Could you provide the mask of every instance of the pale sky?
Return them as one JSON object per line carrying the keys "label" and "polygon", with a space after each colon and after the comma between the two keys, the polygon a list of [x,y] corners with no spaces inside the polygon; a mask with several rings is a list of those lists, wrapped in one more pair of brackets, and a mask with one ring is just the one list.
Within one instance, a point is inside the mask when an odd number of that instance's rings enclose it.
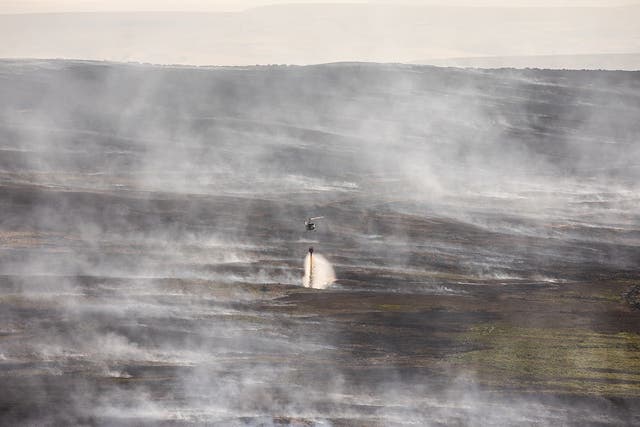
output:
{"label": "pale sky", "polygon": [[105,12],[128,11],[193,11],[216,12],[239,11],[254,7],[276,4],[300,4],[361,3],[416,4],[420,5],[471,6],[499,6],[522,7],[530,6],[547,7],[576,6],[613,6],[633,4],[640,1],[626,0],[407,0],[395,2],[389,1],[343,0],[238,0],[234,1],[224,0],[0,0],[0,13],[39,13],[62,12]]}

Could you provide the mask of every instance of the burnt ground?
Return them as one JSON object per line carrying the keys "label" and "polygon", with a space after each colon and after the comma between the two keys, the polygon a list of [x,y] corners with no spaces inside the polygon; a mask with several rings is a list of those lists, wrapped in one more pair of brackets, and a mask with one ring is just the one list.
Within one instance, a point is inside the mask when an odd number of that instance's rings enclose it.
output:
{"label": "burnt ground", "polygon": [[[470,273],[455,255],[437,256],[436,249],[407,247],[405,265],[388,266],[367,252],[351,263],[349,242],[330,244],[311,242],[336,263],[337,283],[327,291],[300,288],[301,261],[308,243],[268,242],[263,247],[203,246],[201,242],[174,242],[167,246],[145,237],[110,236],[91,245],[69,229],[46,230],[25,226],[2,234],[2,286],[3,412],[6,420],[43,420],[95,424],[187,424],[211,421],[223,424],[313,424],[324,418],[335,425],[403,424],[410,416],[439,423],[513,422],[525,420],[546,422],[634,424],[640,380],[640,313],[627,303],[623,294],[640,281],[637,270],[574,262],[563,268],[550,260],[543,265],[527,264],[518,277],[490,277],[484,273]],[[510,252],[556,242],[488,233],[440,218],[426,218],[423,225],[409,215],[378,217],[375,211],[368,215],[381,227],[406,229],[410,239],[440,233],[465,237],[459,256],[467,256],[490,242],[508,245]],[[28,216],[36,203],[62,203],[82,210],[90,199],[91,216],[109,211],[114,195],[3,187],[3,211],[17,218]],[[207,199],[187,204],[163,196],[162,200],[120,198],[117,203],[133,211],[157,212],[156,202],[172,213],[163,221],[173,225],[186,209],[208,211],[208,203],[230,213],[246,209],[247,200]],[[593,244],[588,247],[632,258],[639,255],[635,246]],[[559,255],[584,250],[584,242],[563,243]],[[264,213],[270,204],[251,201],[252,208]],[[79,264],[94,274],[65,271]],[[231,253],[246,260],[216,260]],[[256,228],[268,227],[266,219],[252,221]],[[139,410],[153,401],[155,412]],[[127,218],[125,223],[137,229],[135,219]],[[218,397],[220,387],[230,395]],[[503,407],[514,409],[504,416]],[[540,277],[527,277],[535,270]]]}
{"label": "burnt ground", "polygon": [[[350,65],[286,69],[165,69],[53,61],[45,64],[4,64],[2,146],[0,178],[0,423],[6,425],[549,425],[631,425],[640,422],[640,314],[629,297],[640,284],[640,236],[637,189],[633,185],[637,124],[617,113],[606,130],[578,117],[588,108],[606,113],[615,104],[637,109],[637,74],[524,71],[464,72],[457,70]],[[462,99],[451,105],[462,106],[472,88],[484,112],[477,119],[504,117],[491,128],[470,130],[444,113],[425,123],[412,117],[394,124],[395,148],[354,161],[370,133],[354,135],[351,121],[387,122],[400,119],[371,108],[407,103],[436,109],[414,93],[385,93],[385,81],[405,81],[414,75],[413,88]],[[488,175],[450,162],[441,171],[438,192],[423,173],[451,155],[470,156],[471,135],[479,132],[499,145],[513,138],[549,160],[524,185],[520,175],[501,186]],[[337,281],[325,291],[301,287],[302,260],[311,245],[334,265]],[[295,92],[282,94],[287,82],[318,91],[314,108],[301,109]],[[447,143],[441,149],[410,148],[422,126]],[[616,145],[576,148],[587,136],[619,141],[628,161],[616,157]],[[247,115],[290,112],[300,108],[292,123],[261,121]],[[595,154],[619,161],[604,171],[584,159]],[[317,233],[304,233],[303,219],[322,214]],[[234,117],[202,121],[201,115],[217,109]],[[404,149],[409,157],[424,156],[419,168],[403,156],[384,159]],[[483,161],[512,146],[485,147]],[[209,101],[197,91],[205,86],[219,97]],[[326,118],[314,127],[307,123],[315,116]],[[608,93],[614,99],[599,98],[591,92]],[[518,106],[525,116],[507,115]],[[134,89],[143,92],[122,101]],[[432,165],[430,154],[442,155]]]}

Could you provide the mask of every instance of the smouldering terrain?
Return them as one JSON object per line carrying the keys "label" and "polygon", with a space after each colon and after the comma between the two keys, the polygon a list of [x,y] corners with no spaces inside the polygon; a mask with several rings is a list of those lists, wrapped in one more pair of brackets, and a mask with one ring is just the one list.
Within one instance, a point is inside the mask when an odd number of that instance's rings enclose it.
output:
{"label": "smouldering terrain", "polygon": [[[539,424],[547,425],[638,424],[640,417],[640,311],[634,309],[640,284],[640,72],[465,70],[403,65],[337,64],[305,67],[175,68],[93,62],[3,60],[0,71],[0,424],[11,425],[494,425]],[[326,291],[302,288],[303,260],[310,245],[333,264],[338,281]],[[319,215],[317,232],[304,232],[304,218]]]}

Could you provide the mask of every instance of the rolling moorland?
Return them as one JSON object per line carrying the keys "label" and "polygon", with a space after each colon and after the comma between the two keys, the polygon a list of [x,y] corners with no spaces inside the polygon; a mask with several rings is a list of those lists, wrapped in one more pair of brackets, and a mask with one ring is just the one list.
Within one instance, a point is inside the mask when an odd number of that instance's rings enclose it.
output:
{"label": "rolling moorland", "polygon": [[[65,60],[1,60],[0,69],[0,424],[10,425],[349,425],[619,425],[640,423],[640,143],[640,71],[466,70],[413,65],[346,63],[299,67],[173,67]],[[332,263],[338,280],[327,290],[302,288],[303,260],[310,245]],[[316,232],[304,232],[304,218],[323,215]]]}

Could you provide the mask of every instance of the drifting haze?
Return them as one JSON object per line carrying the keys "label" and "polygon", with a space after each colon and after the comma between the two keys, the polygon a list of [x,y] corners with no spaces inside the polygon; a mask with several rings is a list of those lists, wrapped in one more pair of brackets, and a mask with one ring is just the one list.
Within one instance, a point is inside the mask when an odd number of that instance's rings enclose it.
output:
{"label": "drifting haze", "polygon": [[[430,299],[419,302],[420,313],[402,312],[390,300],[397,293],[460,298],[492,279],[541,285],[583,280],[591,274],[629,274],[637,268],[640,236],[637,229],[640,169],[639,72],[477,71],[403,65],[339,64],[303,67],[160,67],[79,61],[0,61],[0,202],[4,212],[0,226],[0,359],[2,424],[155,425],[164,423],[236,425],[279,425],[283,416],[311,425],[380,425],[451,424],[514,425],[527,423],[584,425],[603,419],[631,426],[631,414],[593,406],[545,404],[529,397],[504,399],[457,380],[464,371],[424,372],[424,365],[473,349],[440,333],[493,319],[497,314],[439,308],[447,299],[436,300],[432,317],[420,317]],[[302,259],[310,245],[328,256],[337,271],[335,288],[321,291],[301,288]],[[327,217],[313,234],[304,231],[304,218],[315,214]],[[356,301],[354,313],[333,311],[342,302]],[[597,367],[614,367],[606,356],[596,360]],[[378,294],[380,304],[366,306],[367,296]]]}
{"label": "drifting haze", "polygon": [[[446,334],[499,317],[508,324],[518,322],[501,299],[499,313],[442,309],[448,298],[459,300],[490,282],[540,287],[610,275],[629,275],[637,268],[640,240],[638,205],[640,172],[639,73],[451,70],[414,65],[342,64],[302,67],[158,67],[104,62],[0,60],[0,250],[0,409],[0,424],[123,425],[185,424],[276,425],[290,418],[304,424],[351,425],[479,424],[490,425],[591,423],[600,421],[631,425],[635,414],[595,405],[570,405],[523,396],[507,398],[473,387],[473,372],[440,366],[475,348]],[[0,56],[66,57],[196,64],[310,63],[343,60],[408,61],[450,56],[617,53],[639,51],[638,8],[548,9],[394,7],[354,5],[269,6],[235,13],[129,13],[0,15]],[[310,244],[326,253],[340,279],[327,290],[301,289],[302,260]],[[425,298],[415,313],[389,301],[397,294],[440,296],[431,315]],[[333,268],[316,254],[317,287],[334,281]],[[313,213],[328,217],[315,233],[305,233],[302,220]],[[593,353],[597,368],[618,368],[617,359]],[[353,299],[357,308],[330,313]],[[376,293],[384,304],[366,304]],[[581,366],[569,357],[561,366]]]}
{"label": "drifting haze", "polygon": [[[361,4],[284,4],[245,9],[239,7],[263,4],[256,2],[242,2],[232,10],[221,4],[205,7],[194,1],[179,8],[187,12],[159,12],[163,10],[176,10],[175,3],[159,3],[152,10],[148,2],[133,2],[127,7],[118,3],[107,8],[101,2],[78,3],[77,9],[65,8],[54,2],[47,6],[22,7],[3,5],[4,15],[0,15],[0,57],[23,58],[67,58],[146,62],[163,64],[240,65],[284,63],[291,64],[309,64],[342,61],[409,62],[435,63],[447,58],[504,57],[527,57],[526,66],[543,67],[549,62],[536,60],[542,55],[608,55],[605,60],[564,62],[574,68],[639,69],[637,59],[629,64],[629,56],[611,60],[613,54],[632,54],[640,52],[640,7],[607,2],[564,2],[568,7],[507,7],[491,2],[488,7],[438,6],[414,2],[407,5]],[[501,66],[520,66],[519,61],[502,61]],[[36,12],[42,13],[6,14],[13,12]],[[602,7],[576,7],[587,4]],[[516,6],[525,6],[526,2],[517,2]],[[87,13],[67,13],[71,11],[82,11]]]}

